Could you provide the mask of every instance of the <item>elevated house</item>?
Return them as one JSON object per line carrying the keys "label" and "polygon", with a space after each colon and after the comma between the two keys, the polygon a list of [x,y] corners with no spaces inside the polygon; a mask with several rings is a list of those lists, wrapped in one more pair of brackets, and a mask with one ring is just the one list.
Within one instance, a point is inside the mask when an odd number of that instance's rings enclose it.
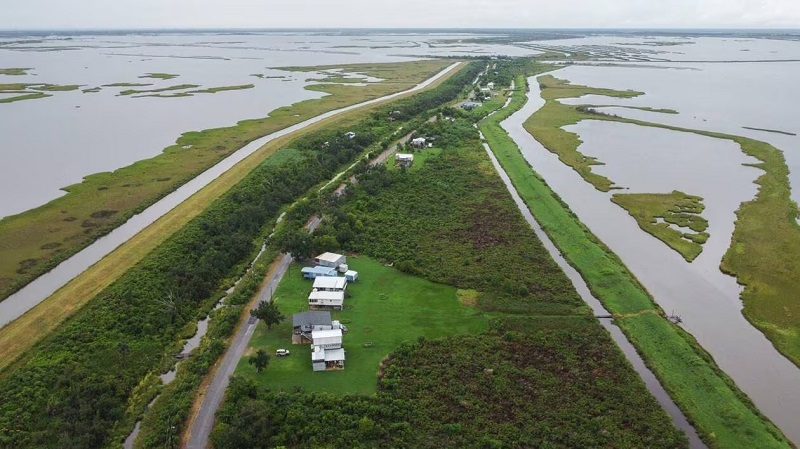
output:
{"label": "elevated house", "polygon": [[398,153],[395,157],[395,164],[399,166],[405,167],[409,167],[413,164],[414,156],[413,154]]}
{"label": "elevated house", "polygon": [[412,147],[417,148],[421,148],[425,147],[427,140],[425,137],[420,137],[412,139],[411,143]]}
{"label": "elevated house", "polygon": [[346,263],[346,256],[335,253],[327,252],[322,254],[321,254],[315,258],[315,262],[318,266],[329,267],[336,269],[341,265]]}
{"label": "elevated house", "polygon": [[313,289],[317,291],[344,291],[347,286],[347,279],[344,277],[340,277],[320,277],[315,279],[313,285]]}
{"label": "elevated house", "polygon": [[312,343],[313,339],[313,332],[320,331],[327,331],[337,329],[342,333],[347,332],[347,328],[338,321],[332,320],[330,311],[308,311],[293,315],[293,344]]}
{"label": "elevated house", "polygon": [[345,294],[343,290],[339,291],[320,291],[314,290],[309,294],[308,299],[309,308],[314,309],[324,309],[341,310],[343,309],[344,297]]}
{"label": "elevated house", "polygon": [[342,340],[343,334],[342,329],[332,329],[330,330],[320,330],[312,332],[312,351],[311,355],[312,367],[314,371],[322,371],[343,369],[345,360],[345,352],[342,346]]}

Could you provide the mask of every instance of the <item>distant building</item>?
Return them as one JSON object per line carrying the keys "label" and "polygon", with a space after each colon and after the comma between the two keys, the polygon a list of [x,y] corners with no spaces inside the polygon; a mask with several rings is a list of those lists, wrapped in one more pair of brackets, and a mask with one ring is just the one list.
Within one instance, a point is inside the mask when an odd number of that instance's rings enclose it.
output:
{"label": "distant building", "polygon": [[491,90],[493,90],[495,88],[495,84],[494,82],[491,82],[487,83],[487,88]]}
{"label": "distant building", "polygon": [[398,153],[395,157],[395,164],[400,166],[409,167],[413,164],[414,156],[413,154]]}
{"label": "distant building", "polygon": [[485,87],[480,89],[480,93],[488,95],[491,95],[491,89],[487,87]]}
{"label": "distant building", "polygon": [[477,102],[467,101],[461,105],[461,108],[468,111],[478,107],[482,106],[482,104]]}
{"label": "distant building", "polygon": [[342,264],[346,264],[346,256],[339,254],[327,252],[322,254],[321,254],[315,258],[316,264],[320,266],[329,267],[336,269]]}
{"label": "distant building", "polygon": [[426,144],[427,139],[424,137],[417,137],[419,138],[415,138],[411,141],[411,145],[416,148],[423,148]]}
{"label": "distant building", "polygon": [[318,277],[334,277],[338,275],[336,268],[325,266],[321,266],[320,265],[313,267],[305,267],[301,269],[304,278],[309,279],[315,279]]}
{"label": "distant building", "polygon": [[345,137],[349,138],[347,139],[352,139],[357,135],[353,132],[347,132],[346,134],[345,132]]}

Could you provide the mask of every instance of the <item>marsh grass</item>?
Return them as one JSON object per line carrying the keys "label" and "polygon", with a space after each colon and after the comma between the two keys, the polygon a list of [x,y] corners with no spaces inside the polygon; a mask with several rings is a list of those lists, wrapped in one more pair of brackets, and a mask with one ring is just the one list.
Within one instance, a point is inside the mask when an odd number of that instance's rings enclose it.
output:
{"label": "marsh grass", "polygon": [[[613,195],[611,201],[623,208],[636,220],[641,229],[657,238],[679,253],[689,262],[693,261],[702,251],[702,244],[710,237],[705,231],[708,227],[708,222],[700,215],[705,208],[700,197],[686,194],[679,191],[674,191],[670,193],[621,193]],[[686,230],[681,230],[669,225],[673,225]]]}

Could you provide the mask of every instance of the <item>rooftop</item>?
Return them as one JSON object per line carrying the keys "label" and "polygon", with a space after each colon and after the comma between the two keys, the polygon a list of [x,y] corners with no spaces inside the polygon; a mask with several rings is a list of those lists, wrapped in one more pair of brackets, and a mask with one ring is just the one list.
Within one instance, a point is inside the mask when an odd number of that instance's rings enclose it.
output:
{"label": "rooftop", "polygon": [[293,327],[311,326],[318,325],[332,325],[331,313],[328,311],[309,311],[305,312],[294,314],[292,318],[293,323]]}
{"label": "rooftop", "polygon": [[317,277],[314,281],[313,288],[318,289],[329,289],[342,290],[346,288],[347,280],[343,277],[334,276],[330,277]]}
{"label": "rooftop", "polygon": [[310,300],[337,301],[344,301],[344,291],[312,291],[307,298]]}
{"label": "rooftop", "polygon": [[316,259],[328,262],[334,263],[338,261],[343,257],[341,254],[327,252],[317,256]]}

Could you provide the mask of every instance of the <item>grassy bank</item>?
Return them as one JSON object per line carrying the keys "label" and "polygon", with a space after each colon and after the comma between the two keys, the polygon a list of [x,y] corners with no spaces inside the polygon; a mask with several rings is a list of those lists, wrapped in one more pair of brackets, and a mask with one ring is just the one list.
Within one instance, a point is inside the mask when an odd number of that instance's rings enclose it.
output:
{"label": "grassy bank", "polygon": [[[100,173],[87,176],[82,183],[66,187],[67,194],[47,204],[20,214],[0,219],[0,300],[5,298],[37,277],[123,223],[134,214],[144,209],[233,152],[255,139],[329,111],[406,89],[430,76],[449,64],[442,61],[427,61],[426,70],[414,73],[404,63],[390,64],[383,69],[389,72],[397,70],[399,82],[374,83],[364,87],[333,85],[316,85],[313,89],[331,94],[320,99],[303,101],[292,106],[276,109],[266,118],[242,121],[235,126],[182,134],[176,143],[154,158],[143,160],[110,173]],[[415,62],[412,67],[419,68],[419,63]]]}
{"label": "grassy bank", "polygon": [[709,223],[700,215],[705,208],[701,197],[690,195],[677,191],[669,193],[639,194],[613,194],[611,201],[623,208],[635,219],[642,230],[651,234],[678,252],[689,262],[693,261],[702,251],[702,244],[706,242],[709,236],[705,231]]}
{"label": "grassy bank", "polygon": [[29,71],[33,69],[31,68],[0,68],[0,75],[5,75],[16,76],[27,75],[28,70]]}
{"label": "grassy bank", "polygon": [[525,104],[525,79],[518,77],[518,91],[509,107],[482,122],[480,126],[495,155],[510,177],[520,195],[536,218],[565,257],[581,274],[595,295],[616,318],[617,323],[637,349],[675,401],[691,421],[704,441],[712,447],[727,448],[786,448],[791,446],[777,428],[758,412],[755,407],[690,336],[666,320],[643,288],[615,255],[587,229],[526,162],[515,143],[498,124]]}

